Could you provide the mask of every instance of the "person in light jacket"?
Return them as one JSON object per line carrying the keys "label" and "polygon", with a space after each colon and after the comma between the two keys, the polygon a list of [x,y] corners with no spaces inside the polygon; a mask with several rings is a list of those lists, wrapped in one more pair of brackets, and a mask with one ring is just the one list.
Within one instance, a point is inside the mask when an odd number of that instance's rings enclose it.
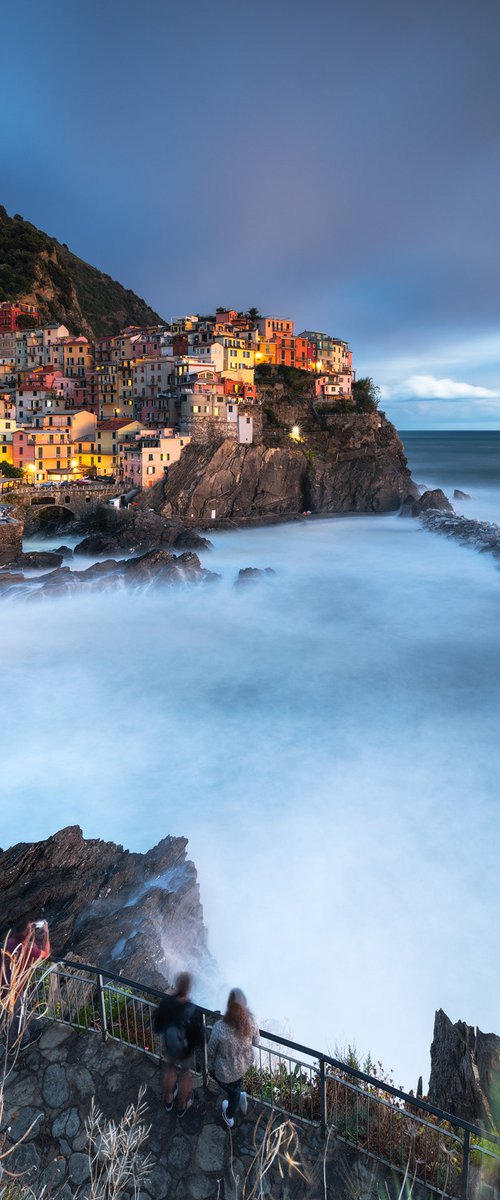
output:
{"label": "person in light jacket", "polygon": [[243,1077],[253,1063],[253,1047],[259,1044],[259,1029],[253,1014],[249,1011],[244,993],[238,988],[233,988],[229,994],[226,1013],[213,1027],[208,1046],[208,1069],[229,1097],[222,1102],[222,1114],[226,1125],[231,1129],[234,1125],[234,1117],[239,1108],[245,1116],[248,1106],[246,1093],[242,1091]]}

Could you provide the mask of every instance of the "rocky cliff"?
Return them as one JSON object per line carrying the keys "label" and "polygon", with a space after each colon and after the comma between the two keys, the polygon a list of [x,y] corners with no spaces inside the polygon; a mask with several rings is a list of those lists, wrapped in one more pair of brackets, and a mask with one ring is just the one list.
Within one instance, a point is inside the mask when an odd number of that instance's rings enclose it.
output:
{"label": "rocky cliff", "polygon": [[84,838],[78,826],[62,830],[46,840],[35,843],[20,843],[0,854],[0,892],[4,932],[22,916],[44,917],[49,921],[53,953],[59,957],[72,953],[83,960],[156,986],[171,983],[180,969],[208,967],[209,959],[195,867],[186,857],[187,839],[167,837],[146,854],[132,853],[113,843]]}
{"label": "rocky cliff", "polygon": [[262,429],[252,445],[242,445],[226,438],[188,445],[179,462],[170,469],[168,479],[155,490],[152,504],[166,516],[206,523],[214,519],[243,522],[260,518],[289,517],[308,511],[315,513],[387,512],[398,508],[407,496],[418,496],[418,490],[413,483],[397,432],[384,415],[376,410],[366,413],[356,412],[352,406],[343,410],[335,406],[324,412],[316,406],[313,380],[306,372],[289,370],[284,376],[272,371],[258,387],[262,416]]}
{"label": "rocky cliff", "polygon": [[18,215],[10,219],[4,207],[0,206],[0,301],[16,299],[38,305],[41,323],[56,321],[66,324],[72,333],[83,333],[90,338],[115,334],[127,324],[157,325],[162,319],[141,299],[132,291],[74,255],[65,244],[61,244]]}
{"label": "rocky cliff", "polygon": [[431,1103],[466,1120],[498,1131],[500,1127],[500,1037],[491,1033],[485,1034],[461,1021],[452,1023],[442,1009],[435,1014],[434,1034],[431,1049],[431,1072],[428,1098]]}

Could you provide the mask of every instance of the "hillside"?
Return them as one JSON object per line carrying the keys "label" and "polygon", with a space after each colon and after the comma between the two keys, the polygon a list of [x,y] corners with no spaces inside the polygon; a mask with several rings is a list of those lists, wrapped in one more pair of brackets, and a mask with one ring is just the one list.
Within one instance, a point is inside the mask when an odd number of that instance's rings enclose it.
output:
{"label": "hillside", "polygon": [[116,333],[127,324],[150,325],[162,323],[162,318],[132,291],[74,255],[65,244],[61,244],[18,215],[10,219],[4,207],[0,205],[0,301],[17,299],[39,305],[41,322],[62,321],[74,333],[83,333],[90,337],[100,337]]}

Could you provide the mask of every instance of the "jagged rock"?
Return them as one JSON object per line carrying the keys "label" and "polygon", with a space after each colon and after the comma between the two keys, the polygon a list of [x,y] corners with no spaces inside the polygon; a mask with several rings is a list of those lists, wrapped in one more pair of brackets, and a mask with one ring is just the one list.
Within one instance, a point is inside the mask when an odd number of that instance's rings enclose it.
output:
{"label": "jagged rock", "polygon": [[0,565],[13,563],[19,556],[22,552],[22,546],[23,526],[22,522],[9,518],[0,519]]}
{"label": "jagged rock", "polygon": [[435,511],[454,513],[453,507],[443,491],[440,489],[436,489],[424,492],[422,496],[418,497],[406,496],[400,510],[400,516],[406,516],[417,517],[426,512]]}
{"label": "jagged rock", "polygon": [[73,579],[85,582],[90,580],[99,579],[112,573],[121,570],[121,564],[113,559],[108,559],[94,564],[82,571],[72,571],[71,575]]}
{"label": "jagged rock", "polygon": [[471,500],[471,495],[459,489],[455,488],[454,490],[453,497],[454,499],[465,500]]}
{"label": "jagged rock", "polygon": [[[114,843],[84,838],[78,826],[62,830],[45,841],[19,844],[0,854],[0,896],[5,925],[11,925],[23,915],[44,916],[49,921],[53,953],[64,957],[71,951],[87,962],[97,962],[109,970],[159,986],[172,979],[178,968],[178,959],[173,962],[171,955],[180,953],[186,967],[209,962],[195,867],[186,857],[186,839],[166,837],[146,854],[130,853]],[[159,929],[166,932],[164,946],[158,935]]]}
{"label": "jagged rock", "polygon": [[500,1117],[500,1038],[494,1034],[485,1034],[461,1021],[453,1024],[441,1008],[435,1015],[434,1033],[431,1049],[431,1070],[428,1099],[433,1104],[472,1123],[478,1123],[497,1128]]}
{"label": "jagged rock", "polygon": [[269,576],[273,576],[277,573],[271,568],[260,569],[258,568],[245,568],[239,570],[238,576],[235,582],[235,586],[245,585],[263,577]]}
{"label": "jagged rock", "polygon": [[183,549],[208,549],[212,544],[193,529],[188,529],[178,520],[167,520],[158,513],[149,509],[134,511],[109,510],[105,513],[106,529],[90,532],[75,548],[74,554],[98,555],[121,552],[128,554],[146,552],[165,547]]}
{"label": "jagged rock", "polygon": [[38,551],[22,552],[12,564],[16,568],[23,569],[56,568],[60,566],[63,560],[63,556],[60,552]]}
{"label": "jagged rock", "polygon": [[118,537],[112,533],[92,532],[74,547],[74,555],[99,555],[112,553],[116,551],[118,544]]}
{"label": "jagged rock", "polygon": [[23,574],[18,573],[14,573],[7,571],[0,571],[0,589],[2,590],[7,588],[12,585],[21,584],[25,582]]}
{"label": "jagged rock", "polygon": [[71,558],[73,555],[73,550],[69,547],[65,545],[56,548],[54,553],[59,554],[64,558]]}
{"label": "jagged rock", "polygon": [[165,550],[151,550],[137,558],[130,559],[122,564],[127,582],[131,579],[135,582],[155,580],[168,583],[179,582],[198,582],[214,573],[204,571],[196,554],[189,551],[177,556]]}

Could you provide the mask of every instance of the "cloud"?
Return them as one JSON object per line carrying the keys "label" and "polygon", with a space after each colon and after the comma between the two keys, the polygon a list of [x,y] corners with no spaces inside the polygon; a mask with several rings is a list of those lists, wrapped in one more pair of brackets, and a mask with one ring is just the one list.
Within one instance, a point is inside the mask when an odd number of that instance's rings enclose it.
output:
{"label": "cloud", "polygon": [[383,398],[434,400],[500,400],[500,391],[447,378],[439,378],[432,375],[413,375],[398,385],[383,386],[381,390]]}

